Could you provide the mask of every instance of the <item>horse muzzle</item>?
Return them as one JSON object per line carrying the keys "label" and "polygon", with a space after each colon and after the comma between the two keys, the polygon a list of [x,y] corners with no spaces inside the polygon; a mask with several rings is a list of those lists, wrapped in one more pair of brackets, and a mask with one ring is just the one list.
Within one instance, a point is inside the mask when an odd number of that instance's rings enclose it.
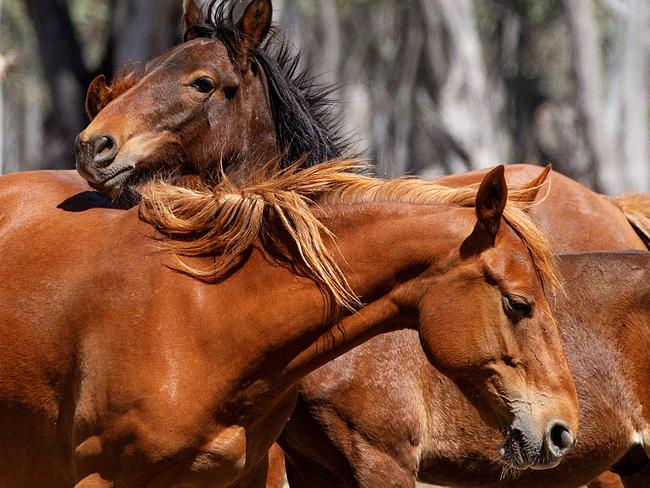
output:
{"label": "horse muzzle", "polygon": [[499,452],[501,460],[515,469],[521,470],[526,469],[541,470],[555,468],[573,448],[575,444],[575,438],[569,427],[561,421],[551,421],[541,433],[528,421],[517,418],[507,430],[506,438]]}
{"label": "horse muzzle", "polygon": [[78,136],[76,143],[76,169],[80,174],[94,189],[106,193],[113,193],[121,188],[121,186],[135,170],[135,165],[130,162],[120,162],[118,158],[120,147],[115,138],[108,134],[91,137],[87,137],[83,133]]}

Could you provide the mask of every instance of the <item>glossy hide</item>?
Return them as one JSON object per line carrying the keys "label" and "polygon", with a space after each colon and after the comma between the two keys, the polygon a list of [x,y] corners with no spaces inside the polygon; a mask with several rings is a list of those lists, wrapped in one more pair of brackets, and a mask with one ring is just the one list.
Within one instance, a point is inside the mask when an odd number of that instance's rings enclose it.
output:
{"label": "glossy hide", "polygon": [[[484,337],[502,338],[493,344],[507,344],[509,356],[527,353],[520,343],[536,343],[536,355],[545,358],[545,368],[529,367],[525,384],[504,377],[508,387],[547,395],[545,417],[560,419],[577,432],[576,397],[554,326],[541,315],[524,329],[513,328],[503,313],[499,288],[473,277],[489,262],[510,286],[522,286],[534,292],[540,310],[547,309],[536,274],[518,237],[506,225],[499,230],[496,247],[470,259],[461,259],[449,250],[462,243],[476,222],[472,209],[396,204],[341,207],[322,218],[336,235],[356,290],[369,304],[361,312],[336,323],[323,321],[325,304],[319,288],[270,263],[262,250],[256,250],[238,272],[223,283],[209,286],[173,271],[151,237],[152,229],[137,220],[137,212],[110,208],[106,201],[85,193],[74,174],[45,172],[6,176],[0,182],[2,264],[0,323],[4,331],[0,343],[1,458],[0,481],[11,486],[152,487],[180,486],[262,486],[266,478],[266,454],[293,406],[292,384],[314,368],[382,330],[408,323],[419,329],[431,358],[455,375],[461,385],[482,383],[471,375],[473,361],[501,352],[483,346],[472,349],[478,358],[463,357],[461,371],[456,363],[463,343],[443,340],[436,323],[455,324],[433,301],[413,316],[424,291],[448,290],[462,278],[472,299],[466,306],[486,328]],[[476,402],[497,428],[511,415],[499,404]],[[395,278],[413,267],[413,260],[437,264],[397,285]],[[442,269],[455,270],[431,281]],[[403,229],[409,228],[411,239],[404,241]],[[417,316],[431,316],[432,320],[413,320]],[[476,308],[478,295],[486,301]]]}

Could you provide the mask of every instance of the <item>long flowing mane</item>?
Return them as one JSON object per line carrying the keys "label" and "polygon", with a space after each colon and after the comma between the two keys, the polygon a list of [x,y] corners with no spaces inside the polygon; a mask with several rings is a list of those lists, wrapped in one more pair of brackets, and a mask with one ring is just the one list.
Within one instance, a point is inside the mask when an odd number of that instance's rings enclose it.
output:
{"label": "long flowing mane", "polygon": [[[226,277],[258,242],[270,247],[275,242],[291,241],[291,249],[284,250],[286,261],[327,290],[338,304],[352,309],[359,304],[339,266],[332,235],[313,211],[318,204],[390,202],[457,205],[467,207],[474,207],[478,186],[451,188],[429,181],[413,178],[385,180],[354,173],[365,166],[357,160],[335,160],[304,169],[298,162],[278,173],[268,174],[261,170],[251,179],[252,183],[240,186],[224,175],[214,187],[198,187],[193,189],[175,186],[161,181],[152,183],[143,189],[140,210],[141,218],[161,231],[163,246],[181,256],[214,256],[214,265],[207,269],[197,270],[179,260],[179,268],[188,274],[207,281],[217,281]],[[524,241],[544,282],[553,287],[559,286],[555,264],[548,242],[525,212],[532,205],[521,195],[529,190],[511,191],[504,213],[504,219]]]}
{"label": "long flowing mane", "polygon": [[[341,157],[349,150],[349,140],[343,133],[341,119],[334,115],[335,102],[330,98],[336,87],[321,83],[307,71],[300,68],[300,53],[292,54],[290,43],[279,28],[274,27],[266,42],[259,48],[248,54],[254,58],[264,72],[268,83],[268,90],[277,136],[285,167],[300,159],[308,167],[321,162]],[[216,39],[220,40],[228,51],[232,62],[242,58],[240,50],[242,43],[241,33],[232,22],[231,13],[234,3],[222,0],[209,0],[203,10],[203,19],[186,33],[186,36]]]}

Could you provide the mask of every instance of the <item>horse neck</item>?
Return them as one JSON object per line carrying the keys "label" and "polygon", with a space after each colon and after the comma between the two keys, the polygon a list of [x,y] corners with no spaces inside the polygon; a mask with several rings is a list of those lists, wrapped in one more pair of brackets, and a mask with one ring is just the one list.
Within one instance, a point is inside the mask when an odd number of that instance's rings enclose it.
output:
{"label": "horse neck", "polygon": [[650,269],[638,270],[642,276],[635,284],[634,294],[630,300],[626,312],[622,316],[617,328],[619,343],[624,356],[628,364],[626,373],[632,384],[635,394],[643,406],[643,413],[646,421],[650,423],[650,391],[647,386],[650,382],[650,332]]}
{"label": "horse neck", "polygon": [[[279,378],[283,385],[292,384],[319,367],[380,333],[400,328],[416,326],[415,319],[408,311],[416,308],[415,304],[403,306],[409,299],[402,295],[402,284],[414,280],[438,261],[447,258],[451,250],[459,248],[463,237],[470,233],[470,210],[436,206],[418,206],[402,204],[372,204],[366,205],[343,206],[325,209],[326,214],[337,216],[322,219],[336,236],[336,243],[345,264],[344,271],[354,291],[361,299],[364,305],[358,312],[325,321],[313,336],[314,340],[289,363]],[[395,293],[400,293],[400,298],[396,300]]]}
{"label": "horse neck", "polygon": [[[575,343],[573,336],[586,336],[585,341],[598,340],[609,353],[600,353],[598,361],[611,361],[611,368],[619,368],[638,401],[644,405],[645,412],[650,412],[650,392],[647,388],[650,378],[650,363],[647,352],[650,348],[650,273],[647,254],[600,254],[567,257],[570,261],[563,266],[563,273],[569,283],[580,283],[583,288],[569,291],[569,300],[561,299],[557,302],[566,304],[557,316],[563,323],[560,328],[565,342]],[[587,343],[568,347],[578,351],[591,345]]]}

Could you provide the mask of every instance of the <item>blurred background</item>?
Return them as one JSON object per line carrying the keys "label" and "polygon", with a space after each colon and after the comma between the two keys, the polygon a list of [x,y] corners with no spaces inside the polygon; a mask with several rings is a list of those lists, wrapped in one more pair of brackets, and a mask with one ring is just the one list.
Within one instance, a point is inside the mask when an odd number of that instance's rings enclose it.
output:
{"label": "blurred background", "polygon": [[[288,32],[307,65],[326,82],[340,83],[338,108],[349,132],[355,135],[356,149],[374,161],[383,175],[414,173],[430,176],[511,162],[553,163],[556,169],[604,193],[650,190],[650,0],[274,0],[276,21]],[[0,0],[0,172],[42,168],[73,168],[73,140],[87,122],[83,109],[86,86],[97,73],[111,74],[126,61],[150,59],[178,42],[182,0]]]}

